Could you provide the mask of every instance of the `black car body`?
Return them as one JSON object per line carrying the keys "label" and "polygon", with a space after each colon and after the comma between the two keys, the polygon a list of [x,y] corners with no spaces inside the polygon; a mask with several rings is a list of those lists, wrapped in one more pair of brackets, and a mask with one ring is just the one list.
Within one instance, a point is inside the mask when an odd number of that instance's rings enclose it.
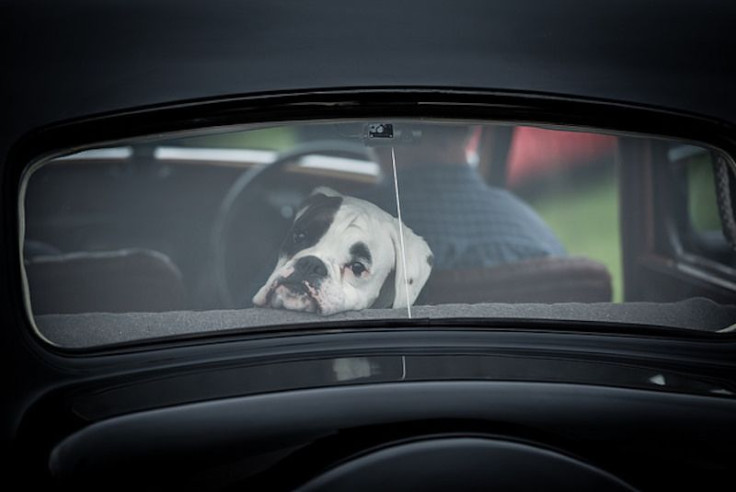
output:
{"label": "black car body", "polygon": [[[333,489],[496,487],[527,489],[716,489],[732,477],[736,430],[736,343],[733,333],[736,284],[733,159],[736,154],[736,43],[732,35],[736,4],[722,1],[510,2],[167,1],[103,2],[76,0],[59,3],[40,1],[2,1],[4,71],[0,120],[1,201],[0,342],[3,362],[2,433],[6,487],[14,480],[46,490],[137,487],[150,490]],[[236,322],[219,331],[191,331],[165,317],[162,331],[147,331],[146,337],[115,337],[130,327],[65,317],[66,344],[39,329],[29,308],[28,265],[24,266],[25,194],[29,171],[37,162],[136,140],[144,160],[154,144],[216,127],[342,121],[488,121],[610,133],[620,136],[619,158],[638,164],[619,169],[622,267],[625,300],[645,303],[667,302],[668,326],[650,326],[647,308],[621,322],[619,308],[604,306],[593,317],[573,319],[523,310],[511,316],[402,319],[347,319],[341,325],[317,320],[301,327],[292,320],[250,331]],[[714,172],[724,181],[718,189],[723,233],[716,242],[688,233],[678,175],[651,158],[659,140],[694,143],[712,151]],[[180,237],[190,239],[192,223],[212,224],[221,199],[240,172],[209,179],[191,178],[182,185]],[[111,197],[103,180],[84,182],[99,203],[127,207],[143,216],[158,196],[139,181]],[[50,186],[38,192],[40,208],[54,213],[72,188]],[[335,377],[336,363],[353,359],[368,361],[368,372],[352,379]],[[149,240],[160,223],[138,231]],[[190,263],[205,272],[210,267],[198,259]]]}

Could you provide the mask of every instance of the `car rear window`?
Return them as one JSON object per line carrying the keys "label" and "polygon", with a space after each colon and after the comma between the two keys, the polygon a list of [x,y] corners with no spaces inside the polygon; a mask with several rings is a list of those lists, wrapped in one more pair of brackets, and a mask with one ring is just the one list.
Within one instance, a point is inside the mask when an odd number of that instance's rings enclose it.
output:
{"label": "car rear window", "polygon": [[408,323],[426,319],[500,328],[543,320],[607,330],[635,326],[729,332],[736,322],[736,246],[723,218],[733,218],[733,185],[718,185],[718,176],[733,176],[732,160],[707,145],[668,139],[567,128],[485,122],[373,119],[227,128],[117,142],[66,153],[32,163],[25,174],[20,204],[22,266],[27,310],[37,332],[50,343],[68,348],[85,348],[206,333],[386,326],[387,319]]}

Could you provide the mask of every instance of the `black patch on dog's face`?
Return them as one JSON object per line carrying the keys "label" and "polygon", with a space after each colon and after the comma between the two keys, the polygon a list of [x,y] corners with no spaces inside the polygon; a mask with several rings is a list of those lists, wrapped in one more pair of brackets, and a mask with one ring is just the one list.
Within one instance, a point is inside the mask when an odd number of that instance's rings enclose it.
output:
{"label": "black patch on dog's face", "polygon": [[372,256],[369,249],[365,243],[361,242],[357,242],[351,246],[349,252],[352,258],[357,261],[360,261],[370,266],[372,262]]}
{"label": "black patch on dog's face", "polygon": [[288,233],[281,247],[280,255],[290,258],[300,251],[317,244],[327,231],[334,220],[335,215],[342,203],[342,197],[330,197],[319,193],[309,197],[304,203],[302,207],[304,211],[294,223]]}

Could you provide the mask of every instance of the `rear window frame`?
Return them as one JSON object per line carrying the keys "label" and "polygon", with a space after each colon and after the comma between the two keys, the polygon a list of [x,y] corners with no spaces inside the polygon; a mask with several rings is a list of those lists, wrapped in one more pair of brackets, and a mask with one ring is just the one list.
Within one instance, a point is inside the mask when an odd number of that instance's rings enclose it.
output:
{"label": "rear window frame", "polygon": [[[52,157],[124,141],[136,137],[166,133],[176,134],[200,129],[203,124],[214,129],[235,124],[271,124],[304,121],[314,116],[313,109],[321,110],[326,119],[423,117],[437,119],[455,119],[484,121],[488,118],[508,123],[609,132],[642,136],[681,139],[683,134],[691,131],[699,145],[717,149],[725,155],[733,166],[734,132],[726,132],[722,123],[688,115],[676,114],[639,106],[542,95],[499,94],[482,91],[429,91],[417,90],[338,91],[315,94],[311,92],[231,99],[142,109],[80,120],[46,128],[23,137],[13,148],[9,158],[11,174],[18,185],[15,190],[16,204],[10,211],[17,226],[18,238],[15,265],[22,256],[22,223],[18,209],[27,173],[33,166]],[[64,347],[55,347],[39,333],[27,306],[27,284],[20,272],[22,305],[23,315],[30,330],[48,348],[65,351]],[[179,340],[142,340],[143,349],[161,343],[179,343]],[[655,127],[663,131],[652,132]]]}

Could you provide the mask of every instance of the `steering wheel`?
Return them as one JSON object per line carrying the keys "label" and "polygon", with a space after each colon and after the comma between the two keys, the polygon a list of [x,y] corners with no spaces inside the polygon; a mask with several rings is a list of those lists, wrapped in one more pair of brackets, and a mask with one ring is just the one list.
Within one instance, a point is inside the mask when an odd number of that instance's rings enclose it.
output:
{"label": "steering wheel", "polygon": [[[254,166],[242,173],[231,185],[220,204],[213,224],[210,241],[213,261],[215,287],[220,304],[227,308],[243,307],[243,302],[239,298],[244,292],[236,292],[230,279],[232,274],[228,261],[231,255],[233,227],[237,224],[240,229],[248,230],[248,224],[242,222],[239,211],[243,210],[243,203],[254,198],[257,194],[247,192],[283,172],[288,165],[307,155],[336,156],[376,162],[375,154],[371,148],[359,143],[344,141],[315,141],[298,145],[287,151],[278,155],[271,163]],[[256,254],[251,260],[258,269],[273,268],[273,265],[264,265],[276,259]],[[278,248],[278,243],[265,245],[271,254]],[[252,280],[260,283],[265,282],[267,276]],[[260,223],[270,219],[259,214]],[[268,237],[257,239],[270,242]],[[240,250],[239,254],[247,254]],[[280,216],[282,222],[284,217]]]}

